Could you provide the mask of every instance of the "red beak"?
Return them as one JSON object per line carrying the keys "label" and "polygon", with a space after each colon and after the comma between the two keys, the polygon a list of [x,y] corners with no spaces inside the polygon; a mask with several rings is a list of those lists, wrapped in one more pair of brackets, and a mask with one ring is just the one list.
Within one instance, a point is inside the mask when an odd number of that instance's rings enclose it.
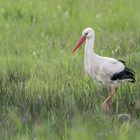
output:
{"label": "red beak", "polygon": [[78,42],[76,46],[73,50],[72,53],[74,53],[82,44],[86,39],[85,35],[84,37],[83,35]]}

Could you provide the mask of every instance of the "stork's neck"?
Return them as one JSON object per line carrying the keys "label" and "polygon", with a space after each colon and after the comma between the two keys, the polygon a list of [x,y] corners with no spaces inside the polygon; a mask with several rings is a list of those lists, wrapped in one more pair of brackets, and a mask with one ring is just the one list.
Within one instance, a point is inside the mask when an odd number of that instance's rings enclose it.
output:
{"label": "stork's neck", "polygon": [[86,39],[85,52],[85,54],[94,53],[94,41],[95,39],[93,37],[89,39]]}

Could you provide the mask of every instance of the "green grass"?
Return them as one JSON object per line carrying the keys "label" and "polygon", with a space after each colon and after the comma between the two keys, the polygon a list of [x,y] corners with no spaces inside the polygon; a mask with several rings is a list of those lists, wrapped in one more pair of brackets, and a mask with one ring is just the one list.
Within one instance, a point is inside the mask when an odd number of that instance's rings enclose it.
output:
{"label": "green grass", "polygon": [[[139,120],[140,110],[140,74],[139,70],[140,56],[140,17],[139,0],[82,0],[84,1],[76,0],[39,0],[0,0],[0,139],[5,140],[29,140],[33,139],[42,140],[99,140],[139,140],[140,118]],[[99,55],[109,56],[125,60],[130,68],[134,69],[136,73],[136,85],[127,84],[120,87],[114,99],[113,107],[111,116],[107,116],[99,111],[102,102],[107,95],[105,90],[101,86],[96,83],[89,77],[84,74],[84,66],[83,61],[84,51],[84,47],[78,50],[76,54],[72,55],[71,51],[79,38],[83,29],[90,26],[94,28],[96,35],[95,50]],[[130,121],[122,123],[117,120],[116,113],[127,113],[131,115]]]}

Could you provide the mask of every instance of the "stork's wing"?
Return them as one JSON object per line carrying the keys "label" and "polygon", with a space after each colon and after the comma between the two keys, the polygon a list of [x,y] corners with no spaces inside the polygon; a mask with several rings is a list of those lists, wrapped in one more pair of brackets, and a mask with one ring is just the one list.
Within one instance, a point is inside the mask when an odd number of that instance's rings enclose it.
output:
{"label": "stork's wing", "polygon": [[126,68],[122,71],[118,73],[115,73],[111,78],[111,80],[114,80],[112,81],[117,80],[122,80],[129,79],[130,82],[135,83],[135,75],[134,71],[130,70],[129,68],[125,67]]}
{"label": "stork's wing", "polygon": [[122,60],[119,59],[118,61],[122,62],[126,67],[126,62]]}
{"label": "stork's wing", "polygon": [[113,76],[113,74],[118,73],[124,70],[125,68],[125,64],[123,62],[113,58],[103,57],[102,66],[103,69],[105,73],[111,76]]}
{"label": "stork's wing", "polygon": [[128,79],[129,81],[134,83],[135,81],[135,74],[133,70],[131,70],[128,68],[127,67],[125,62],[121,60],[117,60],[112,58],[104,58],[104,65],[106,64],[106,67],[104,66],[104,70],[105,70],[107,74],[111,76],[111,80],[123,80]]}

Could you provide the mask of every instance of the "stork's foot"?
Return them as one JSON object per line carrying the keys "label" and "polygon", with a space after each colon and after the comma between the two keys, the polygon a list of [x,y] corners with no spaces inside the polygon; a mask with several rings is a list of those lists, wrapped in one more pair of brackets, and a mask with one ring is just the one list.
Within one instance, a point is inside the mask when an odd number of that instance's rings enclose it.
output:
{"label": "stork's foot", "polygon": [[109,113],[112,106],[112,98],[107,98],[103,103],[101,107],[103,112],[108,113]]}
{"label": "stork's foot", "polygon": [[112,106],[112,98],[108,98],[110,99],[106,100],[106,102],[110,109]]}
{"label": "stork's foot", "polygon": [[101,107],[102,111],[105,113],[109,113],[109,107],[107,103],[105,102],[104,101]]}
{"label": "stork's foot", "polygon": [[102,107],[102,111],[109,114],[112,112],[110,112],[112,107],[112,98],[115,93],[117,89],[118,88],[114,88],[110,87],[109,89],[108,87],[108,96],[104,102],[103,103],[101,107]]}

